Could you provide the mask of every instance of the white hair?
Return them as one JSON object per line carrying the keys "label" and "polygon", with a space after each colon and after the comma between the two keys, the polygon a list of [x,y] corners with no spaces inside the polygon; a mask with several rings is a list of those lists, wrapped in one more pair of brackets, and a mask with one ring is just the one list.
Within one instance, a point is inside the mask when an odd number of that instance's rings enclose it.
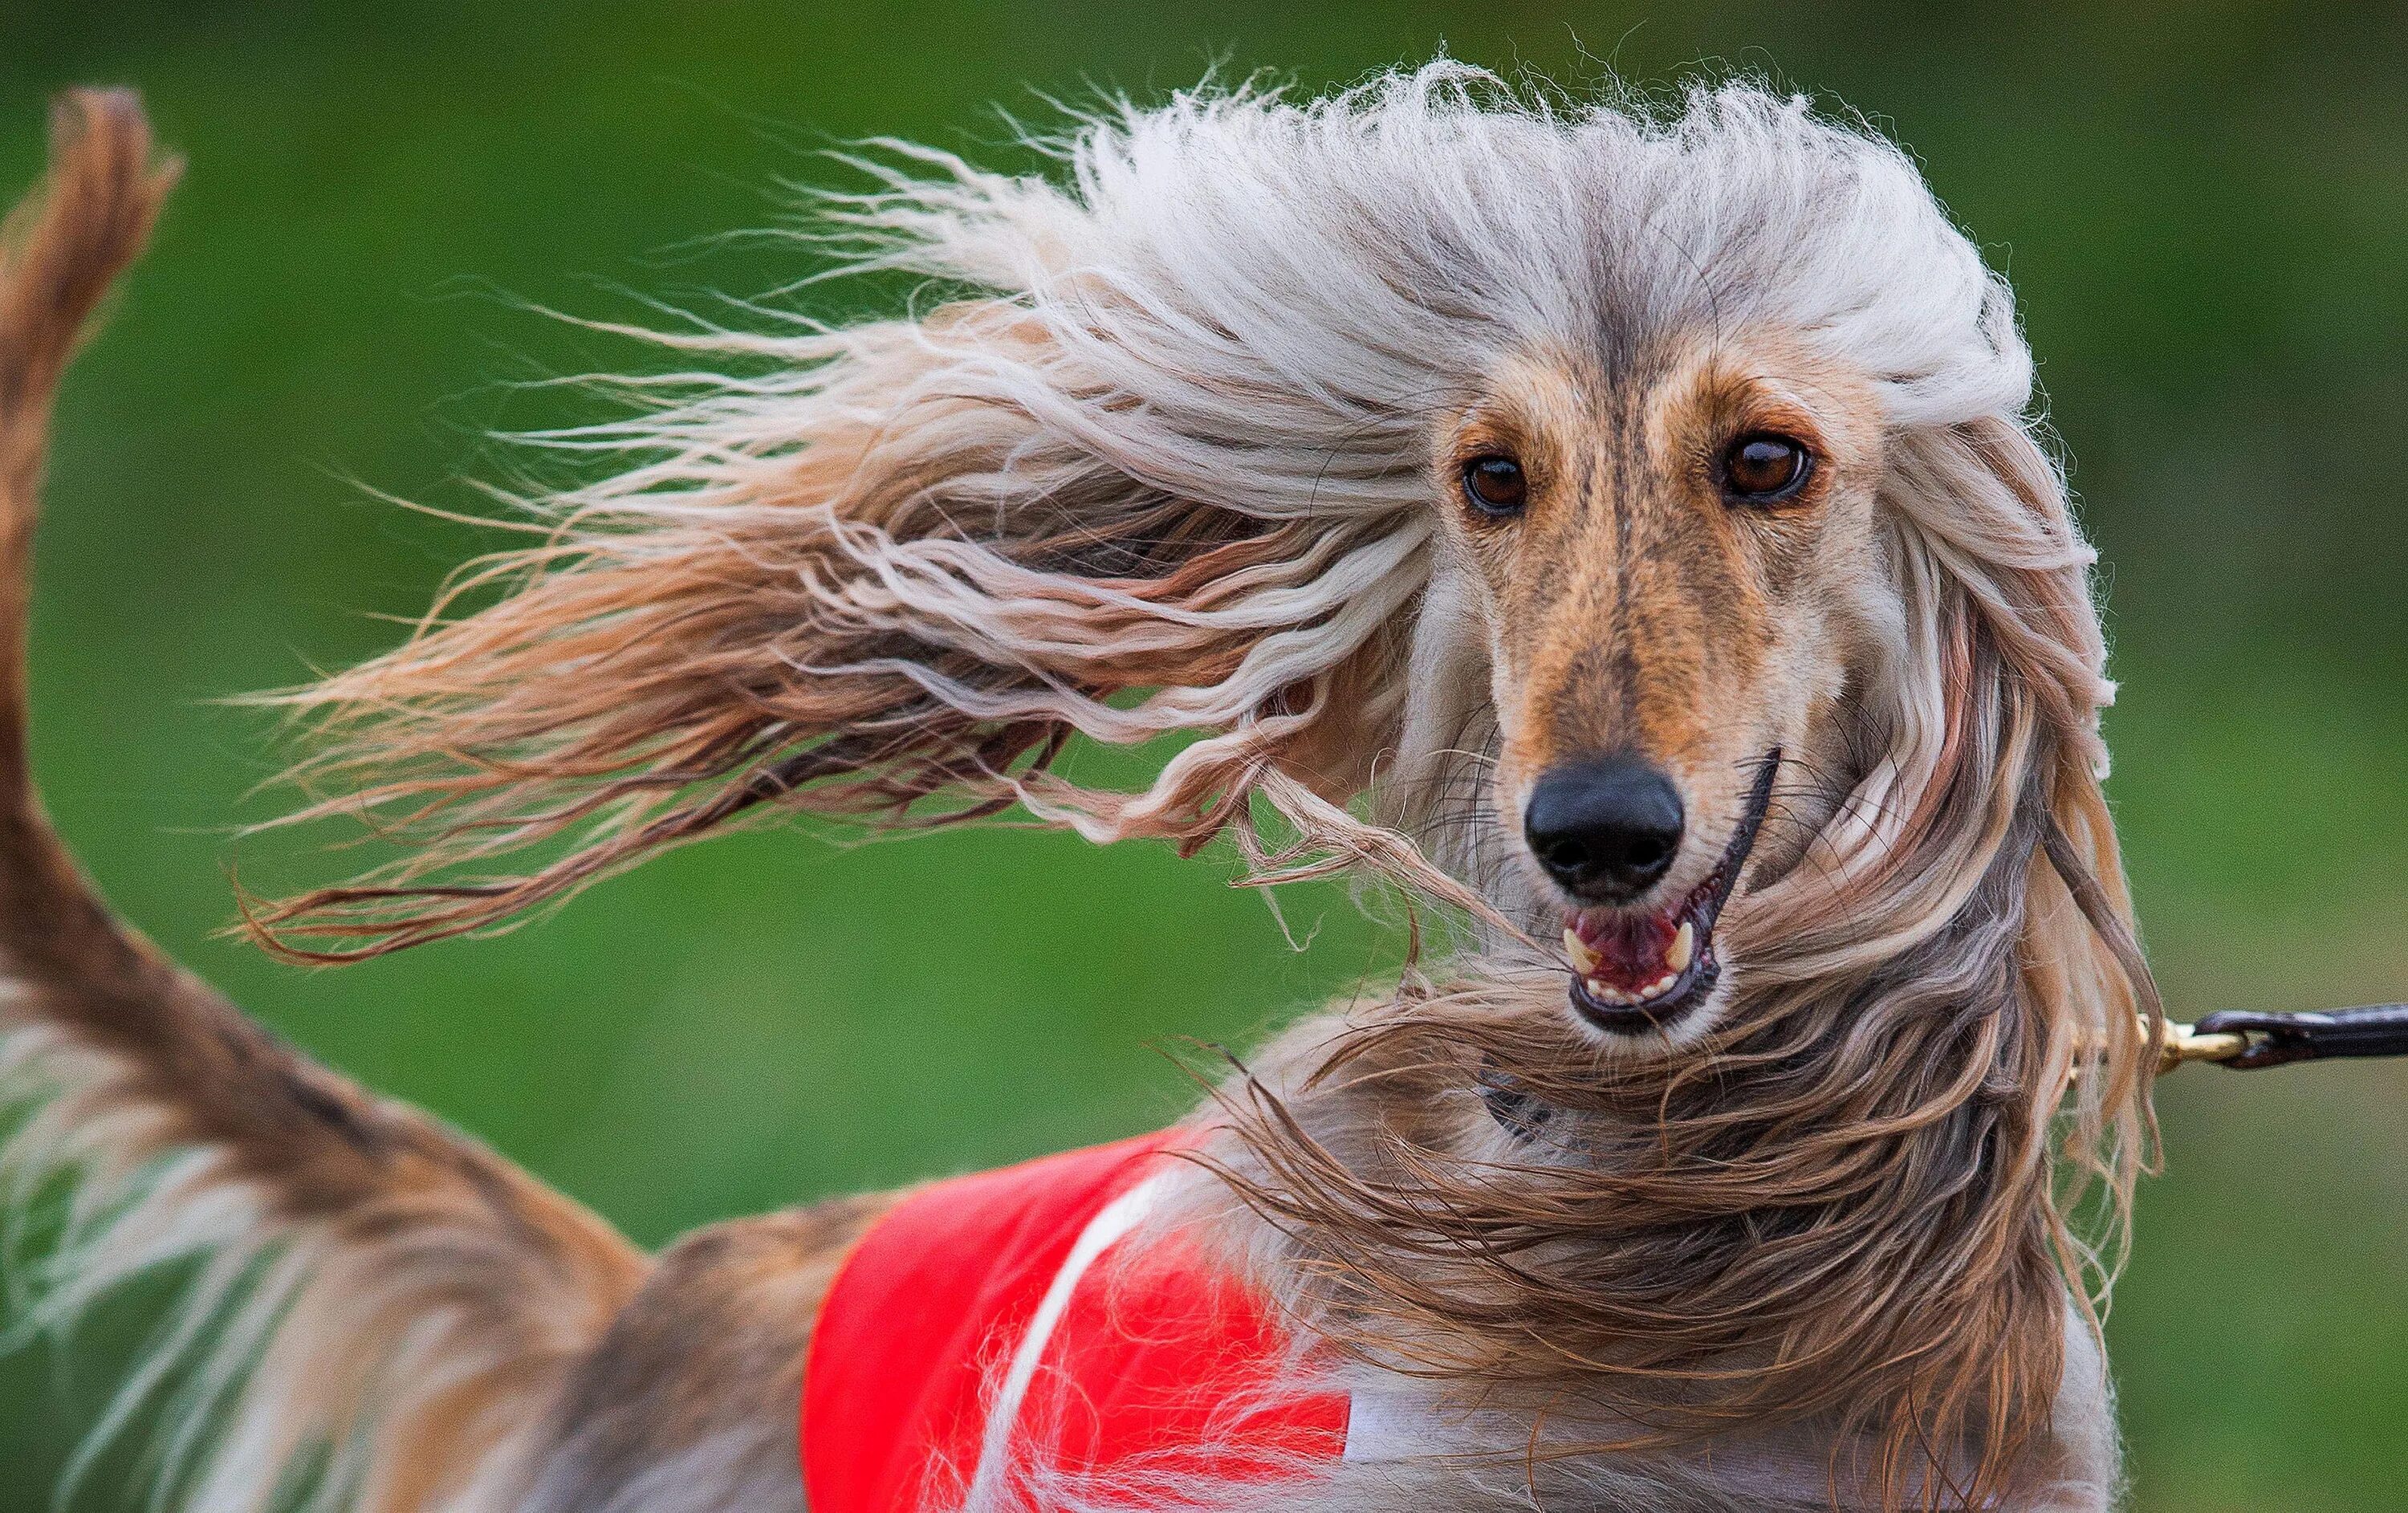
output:
{"label": "white hair", "polygon": [[[1159,835],[1191,847],[1232,825],[1263,877],[1368,863],[1480,913],[1484,901],[1343,806],[1375,751],[1421,775],[1453,734],[1445,687],[1474,664],[1456,616],[1429,616],[1435,520],[1427,506],[1432,421],[1507,353],[1541,345],[1614,356],[1669,333],[1769,321],[1873,378],[1893,427],[1931,429],[2022,413],[2031,377],[2008,295],[1895,146],[1744,82],[1694,89],[1673,108],[1521,100],[1482,71],[1445,60],[1310,102],[1258,89],[1198,90],[1084,119],[1056,142],[1060,178],[998,176],[936,150],[883,141],[851,158],[876,184],[822,206],[847,273],[911,273],[950,298],[928,316],[838,328],[762,311],[763,331],[700,328],[655,339],[744,372],[648,379],[642,414],[533,439],[620,464],[601,480],[530,505],[557,535],[469,578],[519,593],[293,696],[337,737],[304,776],[357,790],[308,813],[367,805],[436,839],[368,889],[322,890],[261,916],[286,941],[369,938],[375,950],[493,922],[762,803],[886,820],[937,790],[1025,807],[1098,840]],[[1096,791],[1042,770],[1071,733],[1115,745],[1195,735],[1140,793]],[[568,857],[465,896],[432,875],[571,831],[584,841]],[[1275,858],[1254,837],[1256,792],[1297,832]]]}
{"label": "white hair", "polygon": [[[1522,1368],[1479,1324],[1491,1239],[1586,1209],[1597,1192],[1676,1193],[1664,1211],[1747,1217],[1824,1192],[1846,1147],[1856,1208],[1769,1258],[1746,1222],[1622,1236],[1575,1233],[1516,1280],[1517,1339],[1622,1338],[1670,1360],[1677,1319],[1648,1335],[1600,1276],[1697,1300],[1783,1344],[1740,1389],[1770,1418],[1822,1393],[1850,1397],[1900,1447],[1953,1445],[1975,1408],[2028,1419],[2063,1375],[2063,1279],[2091,1263],[2053,1202],[2102,1177],[2121,1207],[2147,1106],[2133,1006],[2147,996],[2100,783],[2103,656],[2084,546],[2029,413],[2031,369],[2006,293],[1894,146],[1745,82],[1699,88],[1665,106],[1518,98],[1487,75],[1445,61],[1313,101],[1211,88],[1082,119],[1058,142],[1058,178],[1009,178],[896,142],[856,154],[873,187],[822,207],[850,270],[933,279],[935,308],[842,328],[758,307],[759,327],[644,334],[703,368],[631,381],[640,414],[533,439],[602,464],[607,477],[526,504],[537,544],[471,568],[406,645],[283,699],[333,737],[299,776],[345,790],[305,813],[358,812],[423,845],[378,877],[256,909],[261,935],[302,957],[365,955],[501,923],[662,849],[780,808],[899,826],[1025,808],[1097,839],[1236,835],[1259,881],[1367,865],[1512,929],[1462,855],[1416,844],[1484,698],[1475,646],[1443,580],[1429,488],[1435,424],[1511,354],[1553,347],[1614,364],[1661,340],[1763,323],[1871,381],[1885,427],[1875,570],[1892,592],[1874,683],[1854,693],[1864,745],[1805,867],[1733,901],[1727,926],[1745,975],[1722,1056],[1569,1072],[1558,976],[1543,1002],[1501,970],[1298,1032],[1268,1058],[1297,1120],[1251,1135],[1228,1178],[1290,1231],[1352,1246],[1349,1277],[1449,1346],[1469,1378]],[[389,1223],[367,1179],[320,1197],[280,1159],[234,1176],[219,1124],[179,1119],[208,1093],[244,1116],[280,1083],[198,1088],[149,1042],[77,1062],[92,1026],[33,999],[0,1007],[7,1057],[50,1068],[125,1115],[19,1140],[20,1198],[65,1167],[163,1177],[101,1187],[68,1249],[102,1282],[153,1258],[217,1253],[177,1349],[232,1310],[200,1395],[236,1406],[229,1449],[199,1472],[212,1507],[265,1507],[321,1422],[307,1370],[249,1393],[240,1367],[339,1358],[366,1381],[413,1369],[455,1325],[542,1367],[491,1386],[494,1406],[549,1388],[643,1270],[589,1218],[514,1194],[558,1233],[542,1253],[482,1157],[408,1126],[478,1177]],[[1449,1243],[1401,1243],[1377,1163],[1333,1163],[1313,1130],[1393,1129],[1383,1096],[1484,1128],[1463,1068],[1484,1055],[1539,1095],[1650,1122],[1622,1167],[1469,1169],[1441,1150],[1406,1152],[1417,1220]],[[1187,740],[1134,792],[1071,781],[1054,761],[1072,735],[1120,745]],[[531,1470],[505,1434],[437,1468],[467,1499]],[[416,1474],[406,1435],[335,1455],[339,1480]],[[317,1298],[368,1298],[399,1333],[340,1337]],[[303,1201],[392,1238],[366,1244],[334,1220],[263,1234],[260,1214]],[[143,1021],[160,1038],[238,1021],[176,1000]],[[1350,807],[1395,751],[1393,825]],[[445,1309],[441,1286],[467,1274],[495,1316]],[[387,1275],[423,1246],[479,1263]],[[510,1269],[563,1255],[549,1293]],[[1771,1264],[1815,1283],[1768,1298]],[[755,1463],[735,1441],[687,1463]],[[302,1077],[297,1107],[343,1101]],[[70,1281],[45,1325],[89,1301]]]}

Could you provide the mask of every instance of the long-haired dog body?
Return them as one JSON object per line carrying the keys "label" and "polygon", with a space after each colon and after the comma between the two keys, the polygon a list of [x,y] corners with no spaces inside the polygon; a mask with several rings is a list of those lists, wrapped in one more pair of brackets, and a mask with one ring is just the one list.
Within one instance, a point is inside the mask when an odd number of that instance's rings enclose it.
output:
{"label": "long-haired dog body", "polygon": [[[739,819],[800,810],[882,826],[1023,811],[1096,838],[1235,839],[1257,879],[1362,869],[1466,921],[1384,999],[1310,1018],[1251,1060],[1195,1117],[1195,1155],[1160,1214],[1268,1299],[1315,1365],[1412,1427],[1406,1452],[1158,1492],[1178,1506],[1725,1508],[1893,1505],[2099,1508],[2114,1496],[2115,1446],[2092,1306],[2146,1128],[2141,1009],[2154,1012],[2100,787],[2103,654],[2083,543],[2028,410],[2032,373],[2007,293],[1893,147],[1746,86],[1699,91],[1673,108],[1533,107],[1445,64],[1313,103],[1208,92],[1082,124],[1059,181],[1001,177],[900,146],[862,161],[877,185],[825,210],[853,265],[923,274],[941,297],[910,319],[665,335],[681,359],[632,420],[538,439],[609,461],[595,482],[532,506],[535,545],[474,570],[402,648],[293,696],[328,743],[300,776],[416,846],[387,872],[252,910],[280,949],[342,958],[475,931]],[[7,527],[0,840],[7,1072],[31,1110],[8,1150],[20,1195],[80,1182],[27,1320],[57,1321],[137,1272],[187,1264],[192,1293],[126,1400],[182,1382],[162,1474],[185,1506],[251,1513],[301,1492],[372,1511],[797,1508],[794,1406],[821,1295],[885,1197],[723,1225],[651,1257],[491,1153],[297,1057],[113,921],[39,816],[22,723],[25,569],[50,394],[79,324],[143,237],[167,186],[129,100],[80,95],[64,107],[50,186],[19,216],[0,272],[0,493]],[[1189,736],[1140,792],[1083,787],[1054,770],[1071,738],[1130,744]],[[2103,1235],[2066,1217],[2102,1192]],[[1039,1501],[1126,1506],[1054,1484]]]}

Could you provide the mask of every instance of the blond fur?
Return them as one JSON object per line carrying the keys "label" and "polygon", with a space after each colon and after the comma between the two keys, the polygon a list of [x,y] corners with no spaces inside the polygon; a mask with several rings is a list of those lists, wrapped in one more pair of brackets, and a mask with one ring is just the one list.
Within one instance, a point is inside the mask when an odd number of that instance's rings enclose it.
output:
{"label": "blond fur", "polygon": [[[1021,810],[1097,839],[1236,837],[1256,881],[1355,869],[1469,918],[1460,951],[1415,963],[1393,996],[1299,1026],[1205,1110],[1228,1131],[1182,1210],[1357,1370],[1493,1405],[1519,1438],[1318,1482],[1323,1506],[2104,1506],[2116,1477],[2094,1327],[2149,1129],[2138,1011],[2156,1013],[2101,792],[2104,653],[2083,542],[2039,426],[2010,295],[1888,143],[1743,83],[1699,90],[1665,107],[1529,100],[1444,62],[1314,101],[1210,89],[1077,122],[1059,181],[1005,178],[896,143],[856,159],[875,186],[824,207],[851,268],[919,273],[938,291],[928,314],[831,330],[798,317],[652,336],[709,372],[645,382],[637,416],[534,439],[604,464],[596,481],[526,504],[536,545],[469,569],[398,649],[283,697],[327,742],[296,776],[408,848],[375,876],[253,907],[253,928],[288,955],[341,960],[498,926],[659,850],[769,813],[909,827]],[[1846,695],[1808,689],[1805,755],[1784,770],[1779,841],[1724,921],[1733,980],[1679,1044],[1634,1055],[1571,1024],[1542,926],[1554,905],[1512,861],[1500,772],[1535,741],[1475,556],[1432,509],[1430,469],[1454,421],[1508,364],[1564,350],[1618,357],[1758,328],[1861,383],[1878,446],[1863,549],[1826,584]],[[277,1163],[156,1084],[156,1040],[207,1022],[246,1048],[265,1043],[202,989],[144,982],[149,1042],[96,1039],[65,962],[20,965],[15,1053],[68,1088],[30,1127],[27,1170],[97,1163],[104,1220],[64,1249],[56,1312],[148,1260],[206,1253],[198,1319],[244,1295],[205,1390],[260,1362],[197,1487],[228,1513],[258,1507],[313,1441],[374,1507],[627,1506],[639,1487],[699,1509],[758,1494],[765,1434],[732,1430],[626,1454],[561,1437],[561,1405],[627,1386],[624,1338],[679,1338],[675,1297],[636,1292],[647,1265],[593,1220],[458,1140],[265,1048],[227,1086],[282,1093],[336,1179]],[[1698,1446],[1777,1430],[1829,1447],[1831,1479],[1746,1498],[1701,1475]],[[1054,768],[1073,739],[1135,745],[1185,739],[1135,792],[1077,784]],[[98,255],[36,232],[7,267],[11,287],[129,256],[138,233]],[[1500,1079],[1547,1113],[1543,1139],[1509,1141],[1479,1094]],[[83,889],[50,866],[42,830],[18,895],[46,919]],[[36,447],[54,364],[0,420],[0,438]],[[642,1380],[664,1392],[700,1358],[668,1357]],[[8,498],[21,536],[32,517],[30,473]],[[361,1309],[383,1333],[337,1337]]]}
{"label": "blond fur", "polygon": [[0,259],[0,1091],[21,1116],[0,1149],[0,1182],[20,1222],[64,1187],[72,1191],[39,1262],[13,1271],[18,1333],[63,1328],[107,1290],[154,1273],[184,1277],[184,1296],[88,1446],[94,1449],[156,1395],[172,1389],[176,1406],[158,1455],[160,1493],[198,1513],[263,1513],[297,1495],[373,1513],[509,1507],[545,1407],[571,1363],[589,1350],[644,1275],[644,1260],[597,1219],[421,1114],[376,1100],[287,1049],[109,917],[44,821],[27,769],[22,704],[27,573],[48,411],[65,356],[110,279],[139,250],[176,172],[153,164],[149,129],[131,95],[82,91],[61,101],[50,182],[12,221]]}

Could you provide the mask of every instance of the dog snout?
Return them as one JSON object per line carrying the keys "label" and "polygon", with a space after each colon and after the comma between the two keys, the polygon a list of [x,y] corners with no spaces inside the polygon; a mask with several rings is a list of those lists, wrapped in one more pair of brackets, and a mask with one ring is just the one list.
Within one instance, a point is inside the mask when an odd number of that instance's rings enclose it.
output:
{"label": "dog snout", "polygon": [[1684,834],[1684,807],[1670,777],[1653,764],[1637,756],[1615,754],[1557,764],[1542,774],[1533,787],[1525,810],[1525,840],[1548,876],[1569,894],[1584,905],[1620,905],[1635,899],[1670,870]]}

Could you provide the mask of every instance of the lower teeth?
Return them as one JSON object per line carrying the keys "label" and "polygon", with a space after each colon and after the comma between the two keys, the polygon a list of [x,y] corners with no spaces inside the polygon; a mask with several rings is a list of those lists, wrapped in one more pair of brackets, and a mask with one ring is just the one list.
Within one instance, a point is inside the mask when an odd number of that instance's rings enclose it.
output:
{"label": "lower teeth", "polygon": [[1625,990],[1593,978],[1586,979],[1586,985],[1592,994],[1602,1001],[1614,1004],[1635,1004],[1655,998],[1670,992],[1677,983],[1680,974],[1672,971],[1653,982],[1636,990]]}
{"label": "lower teeth", "polygon": [[1690,919],[1683,919],[1663,953],[1661,974],[1656,980],[1637,988],[1625,988],[1596,975],[1603,962],[1599,950],[1584,940],[1574,924],[1567,923],[1563,933],[1563,944],[1569,963],[1592,997],[1603,1003],[1623,1006],[1647,1002],[1670,992],[1700,954],[1702,930]]}

